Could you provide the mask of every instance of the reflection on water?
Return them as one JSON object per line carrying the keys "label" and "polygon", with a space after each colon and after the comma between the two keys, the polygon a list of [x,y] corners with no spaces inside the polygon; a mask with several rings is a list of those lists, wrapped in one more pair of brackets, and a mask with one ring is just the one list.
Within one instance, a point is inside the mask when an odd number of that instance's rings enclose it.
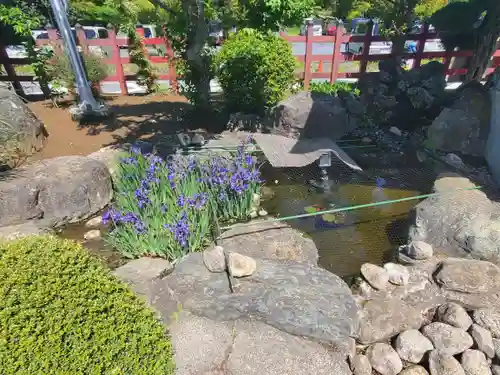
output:
{"label": "reflection on water", "polygon": [[[290,220],[289,224],[309,235],[314,241],[319,251],[321,266],[342,277],[358,274],[361,264],[368,262],[380,264],[391,259],[397,246],[406,241],[406,230],[408,213],[418,200],[408,201],[369,207],[344,212],[340,214],[326,215]],[[384,185],[377,184],[377,178],[387,171],[373,171],[371,175],[352,175],[347,178],[341,178],[331,191],[321,192],[312,189],[302,181],[307,181],[302,172],[294,178],[290,176],[290,171],[284,172],[281,176],[274,178],[281,182],[271,187],[275,194],[270,199],[264,202],[265,209],[271,214],[283,217],[321,210],[366,204],[415,196],[429,189],[433,179],[433,174],[426,171],[411,170],[384,177]],[[412,185],[412,181],[419,180],[424,183],[412,189],[405,187]]]}

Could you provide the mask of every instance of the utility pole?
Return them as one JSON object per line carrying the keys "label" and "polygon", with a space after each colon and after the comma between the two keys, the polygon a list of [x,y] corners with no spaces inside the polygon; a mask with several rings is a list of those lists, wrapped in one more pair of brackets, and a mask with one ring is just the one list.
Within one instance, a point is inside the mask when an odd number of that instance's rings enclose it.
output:
{"label": "utility pole", "polygon": [[68,55],[73,70],[75,74],[76,85],[79,96],[79,103],[72,107],[70,110],[73,120],[80,121],[88,117],[104,117],[109,115],[109,109],[104,105],[96,100],[93,95],[89,84],[79,51],[67,17],[68,7],[67,0],[50,0],[51,5],[57,25],[64,43],[65,51]]}

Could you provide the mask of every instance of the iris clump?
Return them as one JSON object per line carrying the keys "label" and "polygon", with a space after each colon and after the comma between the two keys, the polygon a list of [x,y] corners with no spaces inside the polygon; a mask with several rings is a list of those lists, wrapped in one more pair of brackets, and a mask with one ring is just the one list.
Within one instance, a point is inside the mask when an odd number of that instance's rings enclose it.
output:
{"label": "iris clump", "polygon": [[201,250],[211,239],[215,223],[246,220],[251,212],[255,194],[259,194],[262,182],[260,176],[259,165],[245,147],[252,141],[250,139],[241,145],[231,157],[214,156],[198,158],[193,156],[172,158],[165,160],[155,155],[143,154],[137,149],[132,148],[129,154],[121,160],[115,185],[115,203],[103,216],[103,222],[111,224],[112,228],[107,237],[107,241],[126,257],[133,258],[146,255],[164,257],[173,261],[189,252]]}

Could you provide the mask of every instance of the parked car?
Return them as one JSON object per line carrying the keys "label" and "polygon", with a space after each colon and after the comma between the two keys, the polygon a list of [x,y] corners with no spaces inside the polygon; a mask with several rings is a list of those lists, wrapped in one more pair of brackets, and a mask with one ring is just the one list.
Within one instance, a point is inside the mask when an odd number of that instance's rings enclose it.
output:
{"label": "parked car", "polygon": [[221,45],[223,41],[224,37],[222,22],[218,21],[212,21],[208,23],[209,38],[213,40],[211,40],[211,44],[217,46]]}
{"label": "parked car", "polygon": [[319,19],[307,18],[306,18],[300,28],[300,35],[304,37],[307,33],[307,25],[311,22],[312,22],[313,32],[313,36],[322,36],[323,34],[323,21]]}
{"label": "parked car", "polygon": [[[368,25],[371,20],[366,18],[354,18],[351,22],[351,36],[365,36],[368,30]],[[377,41],[379,42],[372,42],[370,45],[370,49],[369,54],[386,54],[391,52],[392,47],[392,43],[383,41],[383,42]],[[364,43],[362,41],[358,42],[351,42],[347,43],[346,50],[350,53],[359,55],[363,54]],[[379,35],[380,31],[380,25],[378,21],[374,21],[372,32],[372,36]]]}

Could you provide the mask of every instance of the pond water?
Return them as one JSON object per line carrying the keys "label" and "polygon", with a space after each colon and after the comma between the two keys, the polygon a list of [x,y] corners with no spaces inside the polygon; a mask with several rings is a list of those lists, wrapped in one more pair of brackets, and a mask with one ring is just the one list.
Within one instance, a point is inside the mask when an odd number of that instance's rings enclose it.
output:
{"label": "pond water", "polygon": [[[312,166],[308,168],[279,170],[264,166],[263,171],[266,178],[269,198],[262,203],[270,215],[281,217],[297,215],[317,211],[416,196],[430,192],[434,179],[439,171],[432,165],[411,162],[400,156],[395,156],[404,159],[397,168],[376,168],[372,166],[359,173],[354,173],[341,165],[335,164],[330,169],[330,178],[335,183],[330,191],[319,191],[311,187],[308,181],[319,177],[319,168]],[[420,201],[411,200],[402,202],[363,208],[338,214],[317,216],[285,221],[291,226],[307,234],[315,243],[319,251],[319,262],[321,266],[342,277],[347,277],[359,274],[360,266],[366,262],[381,264],[393,259],[398,246],[407,242],[408,212]],[[358,158],[357,162],[363,167],[363,163]]]}

